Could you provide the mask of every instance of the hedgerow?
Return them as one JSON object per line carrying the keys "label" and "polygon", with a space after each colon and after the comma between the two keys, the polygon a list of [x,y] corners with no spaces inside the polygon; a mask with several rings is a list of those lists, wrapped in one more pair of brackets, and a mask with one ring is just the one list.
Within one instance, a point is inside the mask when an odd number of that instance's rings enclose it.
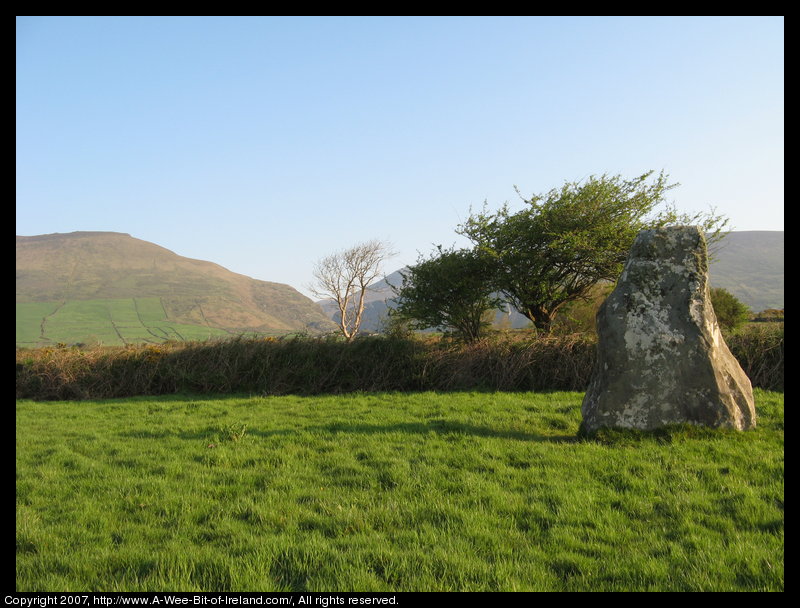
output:
{"label": "hedgerow", "polygon": [[[349,343],[332,338],[297,337],[282,339],[241,338],[199,342],[175,342],[156,345],[82,348],[66,346],[16,350],[16,397],[43,400],[88,399],[179,393],[245,393],[266,395],[343,393],[361,391],[430,391],[477,390],[509,391],[586,390],[595,360],[595,339],[582,334],[560,335],[499,334],[468,345],[438,338],[368,336]],[[728,344],[756,388],[783,391],[783,325],[770,327],[756,326],[727,337]]]}

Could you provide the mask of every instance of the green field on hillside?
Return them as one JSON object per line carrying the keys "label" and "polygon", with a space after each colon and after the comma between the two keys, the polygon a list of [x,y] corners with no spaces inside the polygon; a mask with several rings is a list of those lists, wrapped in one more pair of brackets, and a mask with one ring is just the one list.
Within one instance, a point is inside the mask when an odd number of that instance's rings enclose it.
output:
{"label": "green field on hillside", "polygon": [[79,300],[60,302],[16,303],[16,324],[17,346],[43,346],[59,343],[70,344],[77,343],[113,345],[146,342],[159,343],[169,340],[204,340],[208,338],[231,335],[222,329],[193,325],[179,324],[168,321],[160,299],[156,297],[139,298]]}
{"label": "green field on hillside", "polygon": [[374,393],[314,397],[178,396],[72,402],[16,402],[16,590],[21,591],[476,591],[484,590],[629,591],[784,591],[784,394],[755,391],[759,428],[745,433],[685,427],[650,434],[618,432],[577,440],[582,393]]}

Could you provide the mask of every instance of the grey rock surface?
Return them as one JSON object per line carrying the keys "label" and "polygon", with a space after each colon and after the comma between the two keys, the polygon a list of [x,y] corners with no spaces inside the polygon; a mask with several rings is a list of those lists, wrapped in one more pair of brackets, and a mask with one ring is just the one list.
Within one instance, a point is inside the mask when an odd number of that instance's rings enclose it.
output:
{"label": "grey rock surface", "polygon": [[604,427],[650,430],[668,425],[688,423],[742,430],[756,427],[756,418],[751,383],[725,344],[709,297],[707,248],[703,232],[697,226],[676,226],[639,232],[617,285],[597,314],[598,348],[595,369],[582,406],[583,432],[590,433]]}

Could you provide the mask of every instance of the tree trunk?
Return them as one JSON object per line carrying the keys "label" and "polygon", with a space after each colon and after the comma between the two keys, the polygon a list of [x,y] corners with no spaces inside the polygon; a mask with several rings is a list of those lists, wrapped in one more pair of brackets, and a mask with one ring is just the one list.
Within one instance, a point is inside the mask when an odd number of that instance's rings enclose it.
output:
{"label": "tree trunk", "polygon": [[530,319],[536,328],[538,330],[544,333],[550,333],[552,329],[552,324],[555,317],[555,311],[550,311],[544,308],[536,307],[537,308],[529,309],[525,314],[525,316]]}

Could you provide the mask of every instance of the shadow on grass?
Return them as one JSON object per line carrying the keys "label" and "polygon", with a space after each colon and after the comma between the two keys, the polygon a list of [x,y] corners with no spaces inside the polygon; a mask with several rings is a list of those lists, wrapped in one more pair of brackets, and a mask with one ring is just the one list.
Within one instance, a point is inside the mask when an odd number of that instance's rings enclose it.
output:
{"label": "shadow on grass", "polygon": [[[491,427],[474,425],[466,423],[441,419],[435,419],[425,422],[410,422],[376,425],[361,423],[337,422],[315,427],[307,427],[308,431],[331,433],[347,433],[373,435],[400,433],[423,435],[435,435],[470,436],[507,439],[522,441],[558,443],[569,443],[578,441],[577,435],[549,435],[506,429],[496,429]],[[273,431],[266,431],[263,436],[272,435]],[[252,434],[260,434],[257,430]]]}
{"label": "shadow on grass", "polygon": [[[526,442],[558,444],[592,443],[614,447],[628,447],[650,442],[665,444],[691,440],[711,440],[743,436],[741,431],[703,427],[694,425],[676,425],[649,431],[625,429],[601,429],[589,435],[583,433],[554,435],[505,429],[501,430],[490,427],[440,419],[424,422],[414,422],[372,425],[364,423],[334,422],[322,425],[263,430],[248,427],[242,435],[266,439],[296,435],[303,433],[320,434],[339,434],[386,435],[398,433],[452,437],[467,436],[505,439]],[[209,426],[202,429],[190,431],[162,430],[136,430],[119,432],[118,436],[139,439],[162,439],[174,438],[185,440],[223,440],[228,431],[219,426]]]}
{"label": "shadow on grass", "polygon": [[692,440],[712,440],[726,438],[733,438],[745,436],[743,432],[752,434],[751,430],[744,432],[732,429],[711,427],[697,424],[687,423],[683,424],[674,424],[650,430],[642,430],[622,428],[602,428],[587,434],[582,424],[578,432],[578,440],[606,445],[620,447],[635,445],[645,442],[654,442],[660,444],[669,444],[681,441]]}
{"label": "shadow on grass", "polygon": [[[403,433],[421,435],[468,436],[508,439],[520,441],[546,443],[574,443],[582,440],[576,435],[548,435],[512,430],[500,430],[489,427],[473,425],[459,422],[437,419],[426,422],[416,422],[373,425],[362,423],[334,422],[329,424],[313,426],[305,426],[300,429],[281,429],[263,430],[248,428],[245,435],[268,439],[276,437],[294,435],[303,432],[330,434],[335,433],[373,435]],[[186,440],[205,440],[220,434],[221,427],[208,427],[194,431],[176,431],[167,429],[156,431],[125,431],[118,434],[123,437],[146,439],[164,439],[173,437]]]}

